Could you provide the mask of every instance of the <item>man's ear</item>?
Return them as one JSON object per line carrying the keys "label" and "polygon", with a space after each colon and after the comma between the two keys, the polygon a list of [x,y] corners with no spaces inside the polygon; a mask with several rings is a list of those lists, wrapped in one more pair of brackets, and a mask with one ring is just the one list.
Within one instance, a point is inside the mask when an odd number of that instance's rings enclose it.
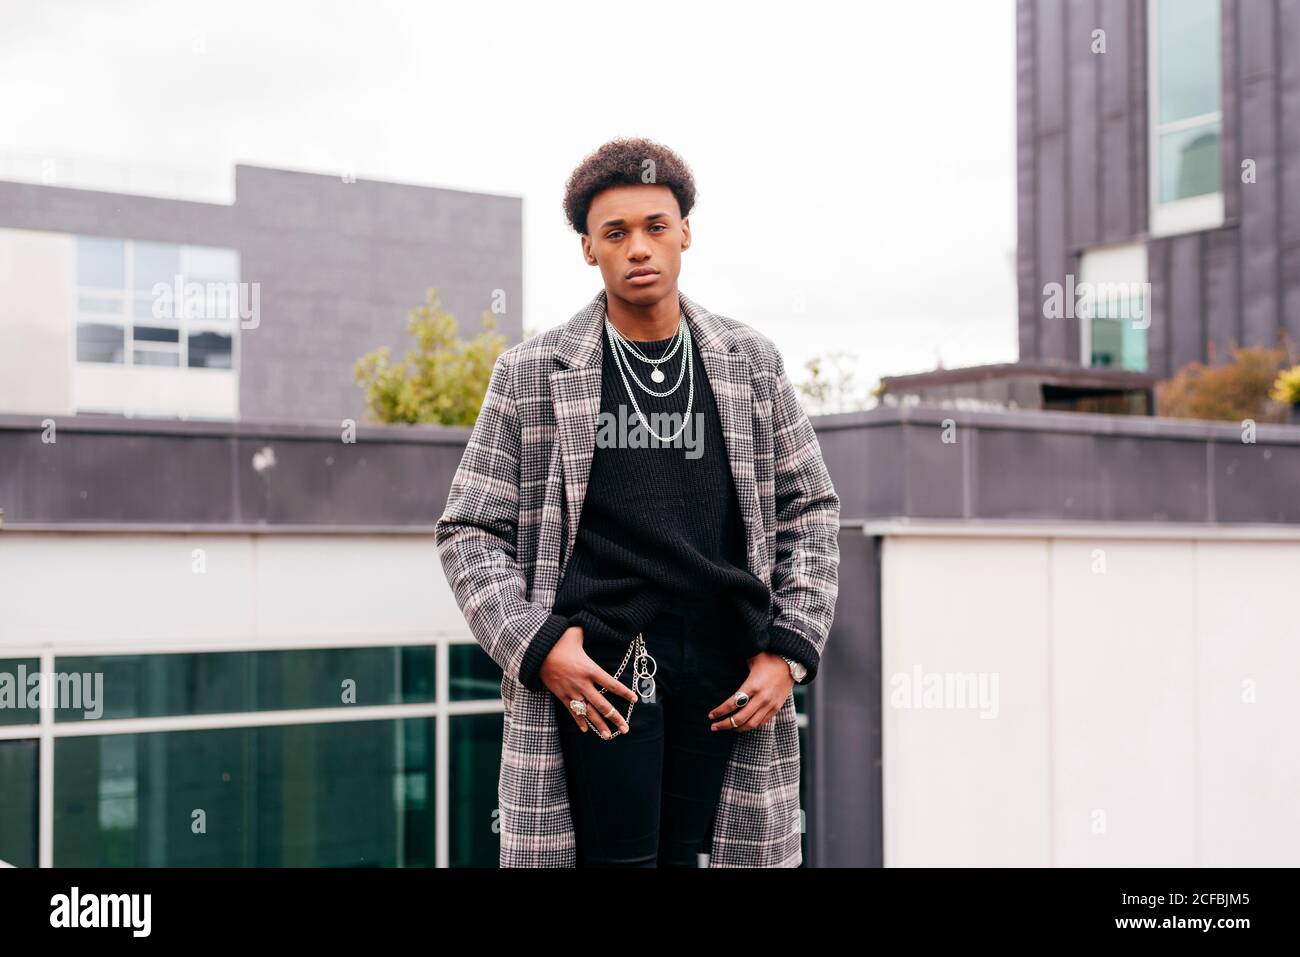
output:
{"label": "man's ear", "polygon": [[681,247],[683,251],[689,248],[691,239],[690,234],[689,217],[682,219],[683,242]]}
{"label": "man's ear", "polygon": [[580,238],[584,260],[590,265],[597,265],[598,263],[591,250],[592,246],[591,240],[588,235],[582,234]]}

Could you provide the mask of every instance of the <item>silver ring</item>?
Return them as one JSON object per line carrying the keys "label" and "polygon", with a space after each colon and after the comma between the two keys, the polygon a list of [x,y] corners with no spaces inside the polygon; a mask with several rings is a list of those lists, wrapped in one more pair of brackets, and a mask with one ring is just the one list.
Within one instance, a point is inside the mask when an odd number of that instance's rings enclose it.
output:
{"label": "silver ring", "polygon": [[729,719],[734,730],[739,727],[736,724],[734,716],[730,716]]}
{"label": "silver ring", "polygon": [[733,696],[733,700],[738,708],[743,706],[748,703],[749,698],[748,694],[743,691],[739,691]]}
{"label": "silver ring", "polygon": [[569,705],[572,711],[581,716],[586,716],[587,712],[587,704],[585,701],[578,699],[571,700]]}

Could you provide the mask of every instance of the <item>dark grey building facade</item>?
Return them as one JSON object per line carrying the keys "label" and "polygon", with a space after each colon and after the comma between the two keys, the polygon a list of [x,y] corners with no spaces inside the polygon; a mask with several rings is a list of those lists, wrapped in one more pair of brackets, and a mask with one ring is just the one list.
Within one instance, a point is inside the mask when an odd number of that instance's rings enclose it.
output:
{"label": "dark grey building facade", "polygon": [[[1277,345],[1284,333],[1300,344],[1300,4],[1293,0],[1017,0],[1019,345],[1021,358],[1171,375],[1188,362],[1226,355],[1229,345]],[[1149,282],[1145,328],[1123,332],[1103,318],[1054,316],[1045,311],[1045,286],[1087,280],[1090,270],[1098,280]]]}

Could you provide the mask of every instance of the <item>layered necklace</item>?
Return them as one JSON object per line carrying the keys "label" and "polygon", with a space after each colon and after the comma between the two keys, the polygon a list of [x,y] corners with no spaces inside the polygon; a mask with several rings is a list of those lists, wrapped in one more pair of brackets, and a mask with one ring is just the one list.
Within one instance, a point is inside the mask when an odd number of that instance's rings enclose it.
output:
{"label": "layered necklace", "polygon": [[[638,420],[663,443],[671,443],[682,433],[689,422],[693,402],[694,384],[690,328],[683,313],[679,322],[679,328],[672,343],[663,356],[654,358],[644,355],[634,342],[621,334],[605,315],[605,325],[615,362],[628,393]],[[638,405],[635,393],[628,381],[629,373],[640,390],[651,396],[662,398],[675,394],[685,376],[689,376],[687,405],[681,426],[669,437],[661,436],[653,429]],[[659,366],[673,357],[679,349],[684,349],[684,360],[675,383],[665,391],[656,391],[645,385],[636,375],[632,368],[631,358],[635,358],[651,366],[650,379],[657,384],[663,382],[667,378]]]}

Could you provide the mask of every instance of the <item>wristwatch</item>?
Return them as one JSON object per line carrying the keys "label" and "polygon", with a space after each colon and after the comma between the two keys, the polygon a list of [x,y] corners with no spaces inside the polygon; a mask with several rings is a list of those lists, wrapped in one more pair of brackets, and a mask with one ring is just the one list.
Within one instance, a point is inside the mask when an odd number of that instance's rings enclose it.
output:
{"label": "wristwatch", "polygon": [[796,683],[802,682],[807,675],[807,670],[805,666],[798,662],[786,656],[782,656],[789,667],[792,677]]}

